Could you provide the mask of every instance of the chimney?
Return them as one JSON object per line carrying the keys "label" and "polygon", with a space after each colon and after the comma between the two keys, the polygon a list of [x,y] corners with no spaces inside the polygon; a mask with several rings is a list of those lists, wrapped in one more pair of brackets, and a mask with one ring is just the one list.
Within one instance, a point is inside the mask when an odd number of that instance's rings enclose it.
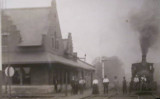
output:
{"label": "chimney", "polygon": [[73,55],[73,59],[77,60],[77,52],[74,52]]}
{"label": "chimney", "polygon": [[142,57],[142,62],[146,62],[146,55],[143,54]]}
{"label": "chimney", "polygon": [[72,40],[72,34],[70,33],[68,33],[68,38]]}

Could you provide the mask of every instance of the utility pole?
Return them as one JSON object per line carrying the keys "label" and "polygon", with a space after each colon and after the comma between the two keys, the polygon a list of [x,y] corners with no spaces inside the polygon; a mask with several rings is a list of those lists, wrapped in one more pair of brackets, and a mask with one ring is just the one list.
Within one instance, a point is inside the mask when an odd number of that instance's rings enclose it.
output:
{"label": "utility pole", "polygon": [[67,89],[68,83],[68,72],[66,70],[66,74],[65,72],[66,76],[65,74],[66,78],[65,81],[66,79],[65,84],[66,82],[65,87],[65,96],[69,95],[68,94],[68,87]]}
{"label": "utility pole", "polygon": [[2,49],[1,37],[2,27],[1,29],[2,18],[1,20],[2,16],[2,0],[0,0],[0,99],[2,99],[2,56],[1,52],[2,54],[2,50],[1,47]]}
{"label": "utility pole", "polygon": [[104,78],[104,60],[102,60],[102,78]]}
{"label": "utility pole", "polygon": [[104,68],[104,64],[105,66],[104,62],[107,61],[109,61],[103,58],[101,58],[102,68],[102,78],[104,78],[105,73]]}

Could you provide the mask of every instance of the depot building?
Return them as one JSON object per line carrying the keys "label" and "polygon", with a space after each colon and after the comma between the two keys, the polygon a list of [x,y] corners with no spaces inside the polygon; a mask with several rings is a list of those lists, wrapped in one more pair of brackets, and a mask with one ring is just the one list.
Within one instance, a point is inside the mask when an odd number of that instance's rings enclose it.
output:
{"label": "depot building", "polygon": [[11,78],[12,90],[13,93],[29,93],[33,92],[38,93],[49,93],[54,91],[54,79],[58,80],[58,84],[62,86],[62,90],[64,85],[70,85],[71,80],[74,76],[74,78],[84,77],[86,80],[88,88],[91,86],[92,77],[95,69],[93,66],[79,59],[76,52],[73,52],[72,35],[71,33],[68,33],[68,37],[64,39],[62,37],[59,22],[56,6],[55,0],[53,0],[51,7],[35,8],[25,8],[5,9],[2,14],[2,52],[3,74],[3,85],[5,86],[8,82],[8,78],[4,73],[6,66],[12,66],[14,69],[14,76]]}

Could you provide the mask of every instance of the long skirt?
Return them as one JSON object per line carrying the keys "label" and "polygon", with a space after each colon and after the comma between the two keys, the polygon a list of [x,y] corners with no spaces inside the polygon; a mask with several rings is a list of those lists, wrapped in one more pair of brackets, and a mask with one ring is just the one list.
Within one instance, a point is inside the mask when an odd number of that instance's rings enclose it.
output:
{"label": "long skirt", "polygon": [[93,84],[93,87],[92,94],[99,94],[99,89],[97,84]]}

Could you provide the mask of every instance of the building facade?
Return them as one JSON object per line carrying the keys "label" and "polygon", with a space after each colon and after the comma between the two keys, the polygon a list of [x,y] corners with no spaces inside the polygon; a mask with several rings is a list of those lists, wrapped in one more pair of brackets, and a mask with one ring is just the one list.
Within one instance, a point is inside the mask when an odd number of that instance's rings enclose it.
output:
{"label": "building facade", "polygon": [[[12,89],[13,93],[19,92],[20,93],[31,93],[35,92],[48,93],[55,91],[53,89],[55,80],[57,80],[59,85],[62,87],[65,85],[69,85],[73,77],[75,78],[84,77],[87,81],[87,87],[91,86],[92,76],[94,72],[94,67],[91,65],[81,60],[77,57],[77,53],[73,52],[72,36],[70,32],[68,35],[68,38],[64,39],[62,37],[59,22],[56,6],[55,0],[53,0],[51,7],[39,8],[25,8],[7,9],[3,10],[2,17],[2,52],[3,74],[3,83],[5,86],[8,82],[8,78],[5,74],[4,71],[6,67],[11,66],[14,68],[15,72],[14,76],[11,79]],[[41,89],[43,91],[37,91]]]}

